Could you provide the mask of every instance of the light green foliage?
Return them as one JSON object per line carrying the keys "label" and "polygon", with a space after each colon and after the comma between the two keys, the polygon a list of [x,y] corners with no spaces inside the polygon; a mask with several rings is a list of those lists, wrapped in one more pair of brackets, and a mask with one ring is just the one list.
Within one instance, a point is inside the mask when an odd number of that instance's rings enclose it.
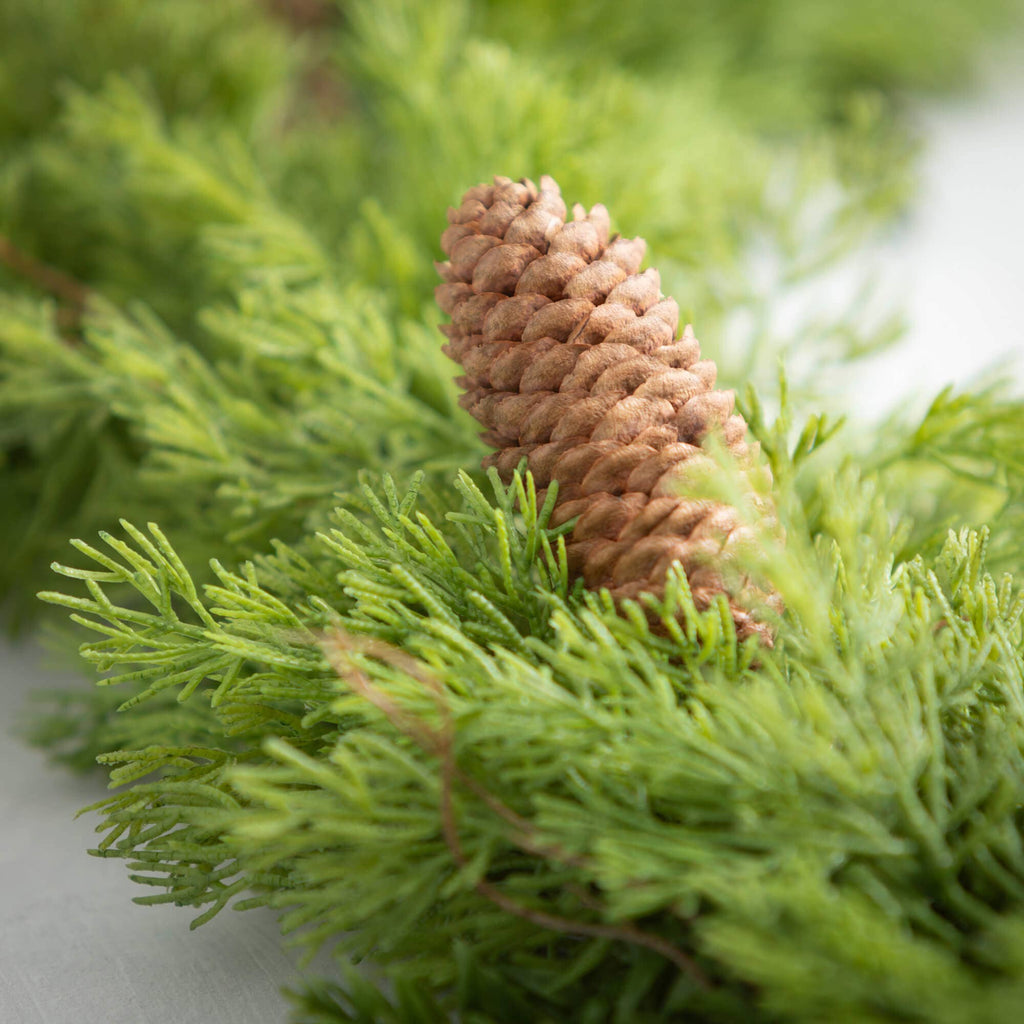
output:
{"label": "light green foliage", "polygon": [[[612,63],[671,75],[679,58],[721,81],[724,94],[741,96],[745,111],[754,99],[746,90],[757,83],[762,109],[776,108],[776,115],[799,113],[800,119],[819,116],[850,90],[862,86],[876,89],[897,86],[940,87],[969,70],[971,49],[993,27],[1005,24],[1012,6],[996,0],[984,0],[968,8],[954,0],[911,0],[893,7],[873,0],[860,0],[842,5],[818,4],[811,0],[767,0],[760,4],[718,3],[713,0],[683,0],[667,4],[652,0],[637,0],[626,19],[612,0],[567,0],[557,9],[541,0],[527,0],[514,8],[498,0],[488,0],[489,16],[482,25],[510,40],[528,39],[552,48],[575,65]],[[772,88],[761,88],[770,77]]]}
{"label": "light green foliage", "polygon": [[[1017,899],[1024,877],[1016,810],[1024,793],[1021,749],[1024,597],[1011,581],[986,575],[984,535],[951,536],[933,565],[918,559],[892,571],[884,560],[888,523],[877,518],[865,535],[862,506],[848,505],[814,544],[789,521],[787,597],[797,610],[830,593],[827,624],[792,611],[774,652],[736,643],[727,610],[689,611],[684,633],[670,610],[689,596],[678,575],[661,611],[669,636],[654,635],[640,611],[620,616],[598,597],[566,594],[554,536],[535,518],[514,513],[518,484],[491,503],[464,477],[462,507],[438,523],[415,511],[415,495],[366,493],[376,528],[343,510],[310,563],[284,549],[235,575],[215,566],[219,581],[200,596],[161,533],[126,527],[131,543],[106,539],[114,555],[78,545],[101,568],[60,572],[87,581],[89,598],[50,596],[102,636],[82,649],[136,705],[166,688],[211,712],[190,744],[154,745],[103,755],[116,785],[146,777],[104,801],[102,855],[126,858],[135,878],[168,891],[143,899],[205,906],[201,920],[236,897],[240,908],[266,901],[285,910],[284,925],[313,947],[338,941],[349,955],[373,955],[405,989],[502,1020],[559,1018],[582,1005],[581,1020],[617,1005],[619,1019],[699,1009],[714,1020],[756,1012],[732,979],[755,979],[761,1008],[800,1020],[890,1018],[921,1007],[920,1020],[998,1020],[1019,996]],[[692,954],[722,989],[706,993],[642,940],[649,935]],[[136,588],[151,610],[112,605],[106,588],[123,582]],[[448,792],[458,833],[455,852],[438,811]],[[522,916],[479,893],[493,878]],[[807,984],[813,972],[835,977],[828,987]],[[561,919],[559,929],[530,917],[541,911]],[[849,484],[851,501],[871,501]]]}
{"label": "light green foliage", "polygon": [[911,429],[898,418],[888,426],[889,445],[878,449],[868,465],[881,474],[893,505],[903,506],[913,517],[916,527],[907,550],[934,552],[941,544],[945,532],[959,521],[996,523],[989,559],[998,566],[1019,574],[1024,569],[1020,540],[1024,517],[1024,424],[1021,402],[1004,383],[969,394],[957,394],[950,388],[937,395],[919,423]]}
{"label": "light green foliage", "polygon": [[[204,352],[187,343],[141,306],[129,314],[100,305],[86,318],[80,343],[70,347],[49,327],[46,309],[19,299],[10,304],[8,344],[0,360],[5,372],[0,387],[8,432],[16,442],[21,431],[31,430],[34,461],[13,468],[12,484],[25,494],[26,506],[8,505],[8,515],[26,517],[8,527],[14,536],[27,531],[21,547],[11,550],[7,572],[21,575],[45,543],[54,551],[71,504],[86,523],[101,525],[112,503],[125,510],[163,507],[167,529],[189,530],[189,550],[204,558],[215,552],[231,557],[264,547],[272,536],[295,538],[303,526],[319,526],[336,492],[353,487],[357,470],[384,464],[399,474],[424,466],[434,472],[476,460],[475,449],[433,340],[420,325],[386,320],[379,296],[358,288],[333,293],[319,285],[298,289],[269,285],[239,294],[239,307],[210,307],[201,323]],[[62,480],[54,471],[66,463],[69,475]],[[49,486],[39,483],[45,465]]]}
{"label": "light green foliage", "polygon": [[[31,736],[72,766],[106,765],[114,792],[99,804],[99,856],[123,860],[151,902],[194,906],[199,924],[224,908],[271,904],[299,943],[334,950],[337,973],[293,997],[298,1022],[636,1022],[672,1020],[1006,1022],[1024,1002],[1024,706],[1023,403],[1001,389],[939,395],[920,422],[844,427],[840,410],[812,415],[819,376],[892,342],[899,312],[868,318],[870,281],[846,310],[793,317],[787,302],[807,296],[907,199],[914,143],[900,117],[901,88],[944,86],[966,70],[973,43],[1011,19],[1013,2],[824,3],[492,3],[463,0],[350,0],[300,35],[258,3],[13,2],[0,13],[0,235],[29,261],[0,257],[0,590],[24,622],[35,590],[90,634],[80,651],[101,681],[96,691],[49,695]],[[769,577],[786,601],[774,649],[738,642],[725,604],[697,613],[680,572],[663,599],[621,609],[569,580],[562,539],[527,475],[507,487],[477,471],[481,449],[440,350],[431,287],[444,206],[493,173],[556,176],[569,200],[607,203],[619,229],[647,237],[655,264],[740,401],[772,474],[779,521],[744,568]],[[74,276],[91,294],[83,313],[38,265]],[[744,485],[724,460],[712,492],[740,505]],[[43,575],[55,558],[62,591]]]}

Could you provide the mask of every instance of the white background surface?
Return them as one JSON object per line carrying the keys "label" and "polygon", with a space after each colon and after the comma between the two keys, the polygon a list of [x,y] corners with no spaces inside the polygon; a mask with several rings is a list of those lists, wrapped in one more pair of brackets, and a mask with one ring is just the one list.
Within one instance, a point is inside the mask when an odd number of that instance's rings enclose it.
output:
{"label": "white background surface", "polygon": [[880,270],[902,290],[909,328],[904,341],[895,349],[867,363],[851,385],[858,395],[857,410],[871,416],[909,397],[918,405],[948,384],[963,386],[993,370],[1024,382],[1024,52],[1001,58],[986,87],[971,97],[922,108],[918,119],[926,141],[921,167],[921,182],[910,217],[895,239],[879,253]]}
{"label": "white background surface", "polygon": [[[166,906],[140,908],[129,901],[141,891],[128,879],[122,863],[89,858],[83,851],[95,843],[92,818],[73,820],[77,809],[103,796],[100,781],[79,779],[47,766],[42,755],[25,747],[1,730],[0,743],[0,1023],[15,1024],[280,1024],[288,1012],[279,987],[297,981],[293,958],[284,951],[270,912],[224,913],[192,934],[187,927],[193,912]],[[911,330],[901,348],[878,359],[857,378],[866,390],[868,411],[882,410],[908,391],[931,394],[945,383],[964,383],[981,367],[999,365],[1024,380],[1020,362],[1024,347],[1024,75],[1009,72],[972,97],[922,109],[921,119],[928,140],[923,163],[923,180],[913,216],[879,258],[904,286]],[[37,654],[0,646],[0,722],[10,723],[30,690],[71,683],[41,667]]]}
{"label": "white background surface", "polygon": [[[288,1015],[280,987],[298,980],[294,963],[283,949],[273,914],[265,911],[225,912],[195,932],[188,931],[193,910],[170,906],[140,907],[129,902],[133,896],[149,894],[129,880],[122,862],[88,857],[85,850],[96,845],[95,816],[74,817],[78,809],[105,796],[102,777],[82,779],[48,766],[43,755],[24,746],[5,731],[0,738],[0,1023],[13,1024],[281,1024]],[[9,725],[32,689],[85,684],[81,678],[42,670],[37,655],[7,646],[0,661],[0,720]]]}

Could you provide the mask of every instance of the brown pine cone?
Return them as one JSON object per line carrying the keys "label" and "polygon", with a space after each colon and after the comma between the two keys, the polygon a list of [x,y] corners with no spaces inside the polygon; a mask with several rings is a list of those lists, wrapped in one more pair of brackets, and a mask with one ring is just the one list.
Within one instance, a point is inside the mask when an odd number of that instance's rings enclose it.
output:
{"label": "brown pine cone", "polygon": [[441,244],[449,260],[436,266],[444,282],[436,290],[437,302],[453,322],[440,328],[450,339],[444,351],[464,368],[462,405],[487,428],[482,437],[499,451],[484,459],[508,481],[524,457],[540,489],[559,481],[553,526],[579,516],[566,546],[571,570],[590,588],[606,587],[617,602],[647,592],[661,595],[669,567],[678,561],[687,575],[697,608],[706,608],[718,593],[726,594],[740,638],[756,633],[770,646],[771,629],[756,617],[757,603],[779,604],[777,595],[764,593],[747,578],[726,583],[724,567],[737,545],[756,539],[732,506],[679,496],[686,483],[713,465],[701,443],[715,429],[741,465],[752,466],[755,446],[746,442],[747,423],[733,411],[734,393],[713,389],[717,366],[704,359],[689,325],[677,338],[679,306],[661,295],[659,275],[654,269],[638,272],[646,248],[643,239],[609,238],[609,215],[604,206],[575,206],[569,223],[558,185],[548,176],[539,182],[498,177],[466,191],[459,209],[450,208]]}

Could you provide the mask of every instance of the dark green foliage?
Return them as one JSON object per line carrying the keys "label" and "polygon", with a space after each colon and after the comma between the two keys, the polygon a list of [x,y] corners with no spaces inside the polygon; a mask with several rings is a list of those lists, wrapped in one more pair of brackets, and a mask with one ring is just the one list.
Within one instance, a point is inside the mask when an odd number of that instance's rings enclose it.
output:
{"label": "dark green foliage", "polygon": [[4,56],[0,72],[0,140],[13,142],[34,136],[58,115],[61,89],[72,82],[90,89],[100,86],[106,75],[117,70],[143,75],[165,109],[200,113],[218,120],[243,120],[254,115],[270,94],[279,89],[289,69],[288,43],[247,0],[220,0],[215,5],[197,0],[178,0],[173,4],[131,0],[15,0],[0,9],[0,33]]}
{"label": "dark green foliage", "polygon": [[[337,974],[294,995],[296,1021],[649,1022],[669,1020],[1001,1022],[1024,1006],[1024,701],[1024,603],[1019,584],[1024,501],[1024,403],[999,389],[939,395],[919,424],[842,425],[841,411],[809,416],[819,375],[892,342],[899,315],[867,321],[862,295],[847,310],[777,326],[781,303],[830,273],[905,201],[912,180],[900,88],[944,86],[966,70],[973,43],[1014,15],[1010,0],[916,4],[769,2],[607,4],[352,0],[297,34],[279,4],[10,2],[0,19],[0,524],[5,540],[0,587],[18,622],[31,620],[35,589],[92,634],[81,649],[102,683],[95,692],[47,695],[31,736],[72,766],[107,765],[114,791],[98,805],[101,856],[122,860],[153,902],[194,906],[199,924],[223,908],[271,904],[300,943],[334,951]],[[652,259],[729,383],[748,385],[741,404],[771,468],[784,540],[750,556],[786,598],[774,650],[737,642],[726,607],[696,613],[681,573],[660,605],[621,609],[569,582],[563,551],[527,476],[507,488],[475,471],[481,451],[440,351],[431,264],[445,205],[492,173],[556,175],[570,200],[607,203],[619,229],[649,238]],[[739,502],[739,482],[724,464],[715,493]],[[52,560],[67,581],[62,593],[43,580]]]}

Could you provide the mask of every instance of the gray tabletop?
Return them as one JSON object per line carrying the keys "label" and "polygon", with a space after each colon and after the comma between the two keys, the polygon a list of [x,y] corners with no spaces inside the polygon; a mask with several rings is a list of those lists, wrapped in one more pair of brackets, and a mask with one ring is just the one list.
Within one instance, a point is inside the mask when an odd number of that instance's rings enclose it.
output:
{"label": "gray tabletop", "polygon": [[[83,851],[94,843],[93,820],[73,818],[78,808],[103,796],[101,781],[76,778],[48,766],[40,753],[27,749],[3,730],[0,739],[0,1018],[1,1024],[171,1024],[276,1024],[287,1017],[280,986],[296,982],[294,959],[283,949],[272,914],[265,912],[225,913],[194,933],[187,930],[191,913],[171,907],[138,907],[129,900],[139,892],[119,863],[89,858]],[[911,388],[926,394],[949,382],[964,382],[977,369],[996,364],[1023,379],[1024,324],[1019,313],[1024,260],[1024,80],[1019,76],[996,80],[974,97],[924,108],[920,113],[928,141],[917,208],[900,233],[876,254],[879,268],[902,290],[910,318],[910,333],[900,349],[870,362],[847,386],[862,395],[861,411],[879,412]],[[67,683],[68,678],[45,667],[36,651],[0,646],[0,721],[9,722],[30,690]]]}
{"label": "gray tabletop", "polygon": [[[140,892],[119,863],[90,857],[83,851],[96,844],[95,817],[74,818],[79,808],[104,796],[103,777],[80,778],[48,765],[42,753],[29,749],[5,731],[0,741],[0,1020],[5,1024],[165,1024],[281,1023],[288,1015],[280,987],[296,980],[295,959],[283,948],[273,914],[265,911],[227,912],[193,933],[188,928],[193,912],[169,906],[139,907],[129,901]],[[43,687],[83,685],[83,679],[47,669],[39,652],[5,645],[0,652],[0,721],[10,724],[30,691]]]}

